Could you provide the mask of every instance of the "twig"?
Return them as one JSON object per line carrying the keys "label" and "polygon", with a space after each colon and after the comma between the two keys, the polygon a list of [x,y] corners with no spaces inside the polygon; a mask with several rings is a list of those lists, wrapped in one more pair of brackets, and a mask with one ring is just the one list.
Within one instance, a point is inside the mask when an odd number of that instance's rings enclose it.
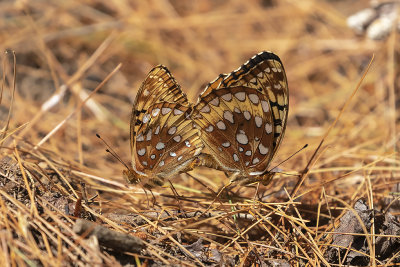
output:
{"label": "twig", "polygon": [[100,245],[114,250],[120,252],[126,252],[139,253],[145,247],[145,243],[141,239],[131,235],[111,230],[105,227],[92,222],[81,219],[78,219],[73,227],[73,231],[77,234],[84,236],[86,238],[90,236],[95,236],[98,240]]}

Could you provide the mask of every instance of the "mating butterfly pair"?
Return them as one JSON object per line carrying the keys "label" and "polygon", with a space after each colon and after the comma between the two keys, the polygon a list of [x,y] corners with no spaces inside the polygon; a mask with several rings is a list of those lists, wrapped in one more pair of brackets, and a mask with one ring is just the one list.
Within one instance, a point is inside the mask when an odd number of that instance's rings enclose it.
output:
{"label": "mating butterfly pair", "polygon": [[288,87],[285,72],[281,61],[278,56],[270,52],[261,52],[253,57],[239,68],[229,74],[222,74],[207,86],[201,94],[197,103],[192,106],[166,67],[160,65],[151,70],[138,92],[132,109],[130,132],[132,160],[132,169],[124,171],[124,175],[129,182],[142,184],[146,189],[162,185],[167,178],[175,174],[188,171],[198,166],[205,166],[232,173],[232,180],[247,184],[259,181],[267,185],[274,173],[268,171],[268,167],[282,140],[286,125],[288,110]]}

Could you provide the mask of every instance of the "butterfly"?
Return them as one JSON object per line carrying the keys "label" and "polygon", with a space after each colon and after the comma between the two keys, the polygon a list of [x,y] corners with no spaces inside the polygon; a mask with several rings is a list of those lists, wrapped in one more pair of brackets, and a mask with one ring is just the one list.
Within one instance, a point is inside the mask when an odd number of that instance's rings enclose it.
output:
{"label": "butterfly", "polygon": [[197,162],[197,157],[200,153],[203,147],[198,131],[193,128],[191,117],[192,108],[177,82],[165,66],[159,65],[151,70],[142,84],[138,92],[133,105],[130,122],[130,141],[132,161],[132,166],[123,172],[124,177],[129,183],[140,184],[145,188],[150,189],[154,187],[163,185],[164,181],[173,175],[193,169]]}
{"label": "butterfly", "polygon": [[287,78],[280,58],[272,52],[261,52],[250,59],[236,70],[228,74],[221,74],[204,89],[193,109],[192,117],[196,127],[200,133],[200,137],[207,151],[199,156],[200,161],[198,164],[231,173],[231,180],[246,184],[257,182],[268,184],[273,177],[274,172],[268,170],[269,165],[277,151],[284,135],[287,120],[289,103]]}

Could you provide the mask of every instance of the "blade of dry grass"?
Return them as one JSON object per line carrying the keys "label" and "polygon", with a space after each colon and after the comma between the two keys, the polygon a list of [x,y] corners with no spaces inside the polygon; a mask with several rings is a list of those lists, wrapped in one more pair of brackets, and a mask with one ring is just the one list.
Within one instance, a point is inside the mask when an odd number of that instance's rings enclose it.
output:
{"label": "blade of dry grass", "polygon": [[77,106],[72,113],[71,113],[62,121],[37,144],[34,148],[35,150],[39,147],[44,143],[56,132],[78,111],[82,108],[89,99],[100,89],[101,89],[104,84],[120,69],[122,65],[120,64],[96,87],[96,89],[91,92],[88,97]]}

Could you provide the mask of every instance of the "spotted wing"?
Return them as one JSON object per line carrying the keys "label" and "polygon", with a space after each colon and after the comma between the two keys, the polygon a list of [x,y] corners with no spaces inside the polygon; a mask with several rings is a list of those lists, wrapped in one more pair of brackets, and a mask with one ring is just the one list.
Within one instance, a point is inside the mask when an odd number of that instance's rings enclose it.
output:
{"label": "spotted wing", "polygon": [[242,86],[255,89],[261,93],[267,96],[268,100],[273,112],[272,112],[274,132],[274,151],[276,151],[280,144],[283,136],[286,125],[289,104],[288,93],[288,85],[286,76],[282,62],[278,56],[271,52],[263,51],[250,59],[236,70],[228,74],[221,74],[205,88],[200,97],[203,98],[215,90],[237,86]]}
{"label": "spotted wing", "polygon": [[257,173],[261,173],[266,170],[274,154],[273,140],[274,136],[273,118],[270,105],[267,97],[256,89],[239,86],[240,87],[221,88],[212,91],[206,96],[201,98],[199,102],[194,108],[193,118],[198,126],[201,130],[201,138],[203,142],[215,159],[226,171],[237,172],[253,175]]}
{"label": "spotted wing", "polygon": [[[253,57],[239,68],[229,74],[221,74],[207,86],[200,96],[196,105],[193,118],[201,130],[202,139],[211,154],[223,169],[253,175],[264,173],[276,152],[281,142],[286,125],[288,109],[288,87],[285,72],[281,61],[278,56],[270,52],[261,52]],[[233,95],[230,101],[229,95]]]}
{"label": "spotted wing", "polygon": [[146,182],[148,187],[152,187],[163,184],[163,179],[184,170],[195,158],[200,152],[203,146],[197,131],[193,128],[192,121],[189,116],[191,112],[191,108],[178,103],[161,102],[163,103],[157,103],[148,108],[143,117],[143,121],[138,130],[133,149],[134,169],[139,173],[150,178]]}
{"label": "spotted wing", "polygon": [[133,146],[138,129],[143,125],[143,118],[152,104],[165,102],[176,103],[189,107],[189,103],[186,96],[181,89],[172,75],[166,67],[162,65],[158,65],[150,71],[140,88],[136,96],[133,106],[131,115],[130,128],[131,150]]}

